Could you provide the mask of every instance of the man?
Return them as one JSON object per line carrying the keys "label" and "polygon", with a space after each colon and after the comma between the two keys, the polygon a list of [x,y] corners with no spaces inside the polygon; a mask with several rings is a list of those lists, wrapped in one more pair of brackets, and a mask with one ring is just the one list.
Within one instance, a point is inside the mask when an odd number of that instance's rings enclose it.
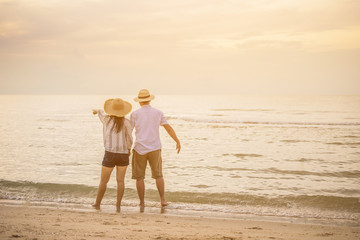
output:
{"label": "man", "polygon": [[132,163],[132,178],[137,180],[136,183],[137,190],[140,201],[140,211],[143,212],[145,205],[144,197],[145,191],[145,185],[144,180],[147,161],[149,161],[152,173],[152,178],[156,179],[156,185],[160,196],[161,206],[164,207],[168,205],[165,199],[165,195],[164,191],[165,187],[162,171],[161,144],[159,133],[159,126],[163,126],[172,139],[176,142],[176,149],[179,154],[181,147],[180,142],[173,128],[169,124],[164,116],[163,112],[150,106],[150,102],[155,98],[147,89],[142,89],[134,100],[140,104],[141,108],[132,113],[130,119],[132,128],[135,128],[135,134],[136,138],[133,150]]}

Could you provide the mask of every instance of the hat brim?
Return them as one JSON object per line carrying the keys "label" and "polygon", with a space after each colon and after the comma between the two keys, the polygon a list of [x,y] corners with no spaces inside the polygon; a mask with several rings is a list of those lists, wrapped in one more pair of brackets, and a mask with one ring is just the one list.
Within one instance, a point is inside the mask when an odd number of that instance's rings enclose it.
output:
{"label": "hat brim", "polygon": [[124,108],[120,110],[115,110],[111,108],[112,101],[115,99],[109,99],[105,101],[104,105],[104,109],[105,113],[112,116],[123,117],[130,113],[132,109],[132,105],[128,102],[123,100],[124,106]]}
{"label": "hat brim", "polygon": [[155,97],[154,95],[150,95],[149,97],[145,98],[140,98],[138,97],[134,98],[134,101],[137,102],[147,102],[152,100],[156,98]]}

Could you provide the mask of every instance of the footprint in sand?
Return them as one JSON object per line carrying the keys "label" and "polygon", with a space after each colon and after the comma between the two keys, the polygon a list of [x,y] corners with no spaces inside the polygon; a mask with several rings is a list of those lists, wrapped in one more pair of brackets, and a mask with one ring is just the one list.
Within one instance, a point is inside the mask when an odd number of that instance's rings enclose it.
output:
{"label": "footprint in sand", "polygon": [[314,236],[323,236],[321,237],[333,236],[334,234],[333,233],[329,233],[325,232],[326,233],[317,234]]}
{"label": "footprint in sand", "polygon": [[14,234],[10,237],[13,238],[21,238],[22,236],[15,234]]}
{"label": "footprint in sand", "polygon": [[116,225],[119,223],[115,222],[109,222],[105,221],[104,223],[103,221],[103,225]]}
{"label": "footprint in sand", "polygon": [[261,230],[263,229],[260,227],[252,227],[250,228],[246,228],[248,229]]}

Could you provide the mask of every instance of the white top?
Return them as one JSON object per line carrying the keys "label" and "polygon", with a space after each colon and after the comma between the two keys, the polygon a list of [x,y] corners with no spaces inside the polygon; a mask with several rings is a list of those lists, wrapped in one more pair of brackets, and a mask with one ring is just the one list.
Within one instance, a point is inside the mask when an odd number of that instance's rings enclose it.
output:
{"label": "white top", "polygon": [[114,128],[114,130],[112,130],[114,123],[111,119],[110,116],[105,113],[104,110],[100,109],[99,108],[98,113],[99,118],[103,124],[103,137],[105,150],[110,152],[117,153],[123,153],[128,154],[133,142],[132,135],[132,130],[130,122],[130,120],[126,118],[125,117],[123,127],[119,133],[117,133]]}
{"label": "white top", "polygon": [[136,138],[134,146],[134,150],[140,154],[143,155],[149,152],[161,149],[161,145],[159,133],[159,126],[166,125],[168,123],[162,111],[154,108],[149,105],[144,105],[139,109],[133,112],[130,117],[131,125],[133,129],[135,126],[135,134]]}

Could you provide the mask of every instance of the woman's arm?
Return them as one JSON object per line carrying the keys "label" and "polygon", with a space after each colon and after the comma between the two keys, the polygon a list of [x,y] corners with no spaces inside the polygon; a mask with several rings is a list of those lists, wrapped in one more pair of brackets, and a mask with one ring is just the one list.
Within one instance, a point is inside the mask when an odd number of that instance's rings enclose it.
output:
{"label": "woman's arm", "polygon": [[126,119],[125,120],[125,129],[123,129],[127,132],[125,132],[126,140],[127,147],[129,151],[129,155],[130,153],[133,142],[132,131],[130,120]]}
{"label": "woman's arm", "polygon": [[105,121],[108,116],[104,111],[105,110],[99,109],[93,109],[92,112],[93,110],[93,115],[99,114],[98,115],[98,116],[101,122],[104,123]]}

